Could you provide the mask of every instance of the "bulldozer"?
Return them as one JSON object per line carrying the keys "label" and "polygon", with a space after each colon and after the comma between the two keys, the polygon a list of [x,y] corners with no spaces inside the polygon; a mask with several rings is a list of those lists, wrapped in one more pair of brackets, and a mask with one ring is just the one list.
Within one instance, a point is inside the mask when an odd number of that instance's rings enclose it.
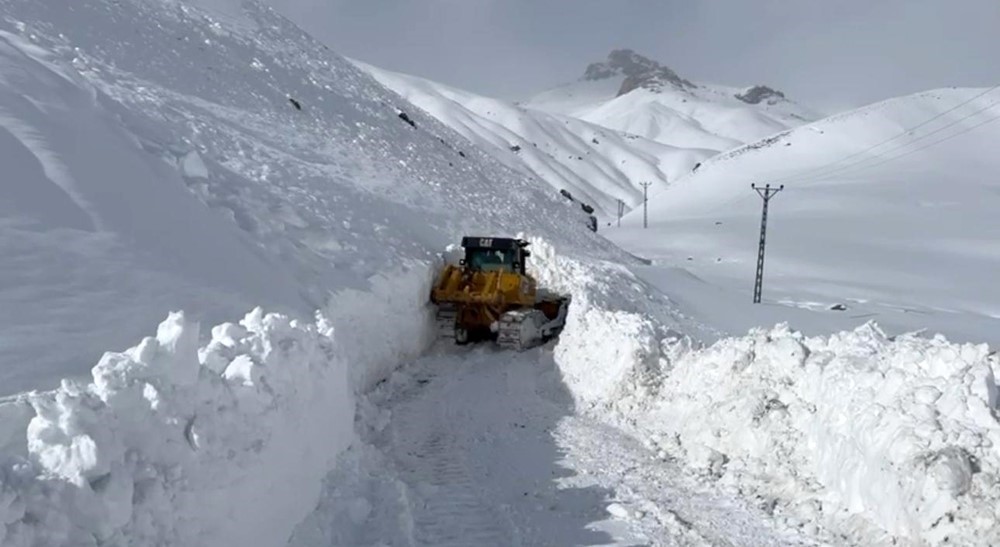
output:
{"label": "bulldozer", "polygon": [[448,263],[441,272],[432,288],[430,298],[437,307],[437,323],[441,337],[452,338],[458,346],[479,341],[493,340],[501,347],[519,351],[539,345],[558,335],[565,324],[570,298],[550,293],[537,287],[537,281],[526,271],[526,259],[532,254],[526,249],[530,243],[522,239],[488,237],[463,237],[464,256],[457,265]]}

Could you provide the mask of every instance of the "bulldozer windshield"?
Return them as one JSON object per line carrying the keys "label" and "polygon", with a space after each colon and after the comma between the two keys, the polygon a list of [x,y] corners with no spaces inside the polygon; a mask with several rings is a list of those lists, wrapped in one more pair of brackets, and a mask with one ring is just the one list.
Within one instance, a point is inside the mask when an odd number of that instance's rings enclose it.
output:
{"label": "bulldozer windshield", "polygon": [[516,251],[509,249],[505,250],[501,249],[472,249],[468,250],[467,264],[470,269],[478,271],[507,271],[511,272],[515,271]]}

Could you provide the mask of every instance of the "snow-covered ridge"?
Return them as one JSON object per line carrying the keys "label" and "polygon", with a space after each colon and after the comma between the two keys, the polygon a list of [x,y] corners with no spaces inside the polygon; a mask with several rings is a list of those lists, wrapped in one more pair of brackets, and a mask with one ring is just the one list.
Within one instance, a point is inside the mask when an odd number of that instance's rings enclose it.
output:
{"label": "snow-covered ridge", "polygon": [[630,50],[614,50],[607,60],[589,65],[581,79],[538,94],[525,101],[524,105],[530,108],[573,117],[605,127],[629,133],[672,146],[706,148],[721,152],[818,118],[818,114],[789,100],[781,92],[762,85],[740,88],[688,81],[666,66]]}
{"label": "snow-covered ridge", "polygon": [[641,182],[652,182],[654,192],[665,187],[668,182],[685,174],[696,164],[713,154],[713,150],[670,146],[632,135],[628,135],[576,119],[523,108],[504,101],[485,97],[413,76],[396,73],[353,61],[383,84],[467,138],[476,146],[491,153],[499,161],[510,167],[545,180],[556,190],[566,190],[597,209],[597,214],[606,219],[615,218],[619,198],[630,209],[642,201]]}

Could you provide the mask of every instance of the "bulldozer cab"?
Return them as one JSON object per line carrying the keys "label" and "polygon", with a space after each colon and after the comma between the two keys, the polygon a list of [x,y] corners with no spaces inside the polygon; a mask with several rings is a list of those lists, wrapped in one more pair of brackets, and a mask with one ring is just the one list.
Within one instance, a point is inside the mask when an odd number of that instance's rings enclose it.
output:
{"label": "bulldozer cab", "polygon": [[465,257],[461,265],[472,271],[491,272],[498,271],[514,273],[525,275],[525,258],[531,255],[525,248],[529,243],[523,240],[507,238],[489,238],[467,237],[462,240],[462,245],[465,250]]}

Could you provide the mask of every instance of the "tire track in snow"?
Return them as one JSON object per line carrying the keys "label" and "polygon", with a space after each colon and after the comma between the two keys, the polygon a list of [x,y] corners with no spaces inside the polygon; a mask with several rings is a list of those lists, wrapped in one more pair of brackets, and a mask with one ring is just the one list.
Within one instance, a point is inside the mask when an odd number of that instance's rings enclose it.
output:
{"label": "tire track in snow", "polygon": [[[793,545],[817,545],[821,543],[784,526],[778,526],[772,519],[743,500],[733,498],[696,479],[679,464],[661,459],[636,439],[620,429],[575,416],[565,421],[556,433],[560,443],[567,446],[573,466],[595,482],[613,484],[619,503],[657,545],[713,545],[739,547],[753,547]],[[599,472],[586,472],[592,468]]]}
{"label": "tire track in snow", "polygon": [[[456,427],[459,423],[456,409],[448,403],[455,398],[454,384],[441,382],[437,378],[430,380],[426,390],[412,390],[390,408],[395,418],[389,427],[389,443],[382,446],[396,462],[401,479],[411,487],[411,509],[414,527],[413,536],[417,545],[453,546],[482,545],[513,545],[514,532],[510,523],[497,519],[497,511],[478,489],[465,460],[466,454]],[[457,370],[461,363],[451,363]]]}

